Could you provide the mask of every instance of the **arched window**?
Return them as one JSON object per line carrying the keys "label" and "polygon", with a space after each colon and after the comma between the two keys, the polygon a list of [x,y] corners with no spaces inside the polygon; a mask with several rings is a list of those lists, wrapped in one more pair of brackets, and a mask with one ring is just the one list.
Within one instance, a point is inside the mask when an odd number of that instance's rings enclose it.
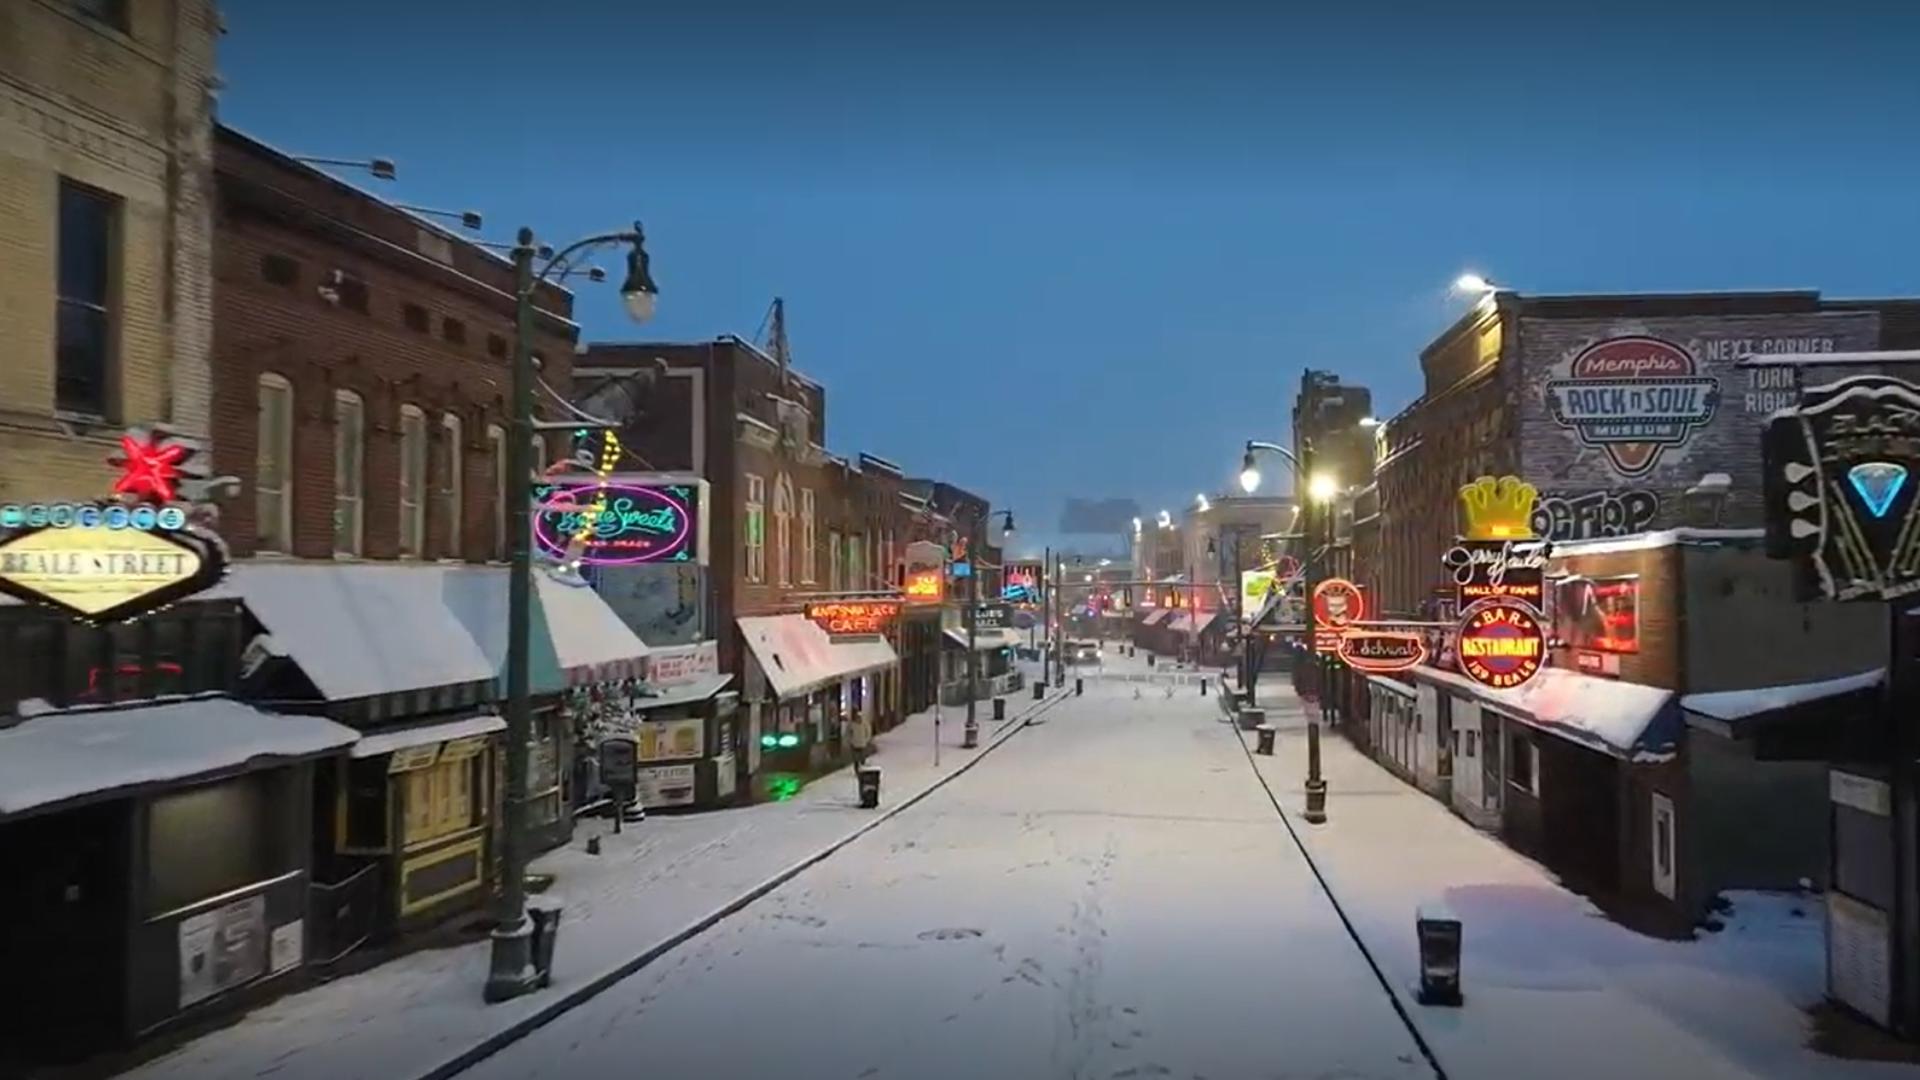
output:
{"label": "arched window", "polygon": [[791,483],[787,476],[783,474],[777,480],[774,494],[775,544],[774,555],[778,585],[785,587],[791,585],[793,579],[792,570],[795,556],[792,541],[793,491]]}
{"label": "arched window", "polygon": [[290,551],[292,515],[292,451],[294,416],[294,394],[290,381],[277,373],[264,373],[258,378],[257,435],[255,481],[256,503],[256,547],[258,551],[286,553]]}
{"label": "arched window", "polygon": [[334,394],[334,512],[333,517],[334,553],[358,557],[363,552],[364,518],[363,509],[365,426],[364,402],[359,395],[349,390],[336,390]]}
{"label": "arched window", "polygon": [[462,480],[463,464],[463,433],[460,419],[451,412],[442,416],[442,458],[439,479],[437,514],[443,524],[441,554],[445,558],[458,558],[463,555]]}
{"label": "arched window", "polygon": [[420,558],[424,550],[427,471],[427,424],[424,412],[413,404],[402,404],[400,412],[400,482],[399,486],[400,526],[399,545],[401,556]]}
{"label": "arched window", "polygon": [[800,521],[801,527],[799,561],[799,580],[805,584],[814,584],[817,580],[817,548],[815,491],[809,488],[800,490]]}
{"label": "arched window", "polygon": [[531,481],[537,482],[544,478],[549,464],[546,440],[543,435],[535,434],[532,438],[533,461]]}
{"label": "arched window", "polygon": [[506,458],[506,430],[499,425],[488,425],[487,434],[491,473],[493,480],[493,529],[491,556],[495,561],[503,561],[507,554],[507,501],[509,490],[509,476]]}

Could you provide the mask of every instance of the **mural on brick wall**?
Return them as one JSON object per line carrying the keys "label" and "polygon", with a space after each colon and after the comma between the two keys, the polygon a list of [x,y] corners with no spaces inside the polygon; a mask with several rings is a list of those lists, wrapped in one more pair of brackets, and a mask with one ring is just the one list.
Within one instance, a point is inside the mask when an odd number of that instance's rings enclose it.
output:
{"label": "mural on brick wall", "polygon": [[1865,351],[1878,346],[1879,318],[1875,312],[1828,312],[1753,316],[1698,316],[1630,319],[1522,319],[1521,324],[1521,438],[1525,478],[1546,493],[1535,507],[1535,528],[1555,540],[1603,537],[1678,525],[1685,510],[1682,494],[1710,473],[1723,473],[1733,481],[1722,521],[1725,525],[1757,525],[1761,520],[1759,436],[1769,414],[1795,400],[1795,372],[1788,368],[1744,368],[1736,365],[1747,354]]}
{"label": "mural on brick wall", "polygon": [[701,582],[702,567],[686,562],[592,567],[592,577],[596,590],[611,608],[648,646],[689,644],[703,639]]}

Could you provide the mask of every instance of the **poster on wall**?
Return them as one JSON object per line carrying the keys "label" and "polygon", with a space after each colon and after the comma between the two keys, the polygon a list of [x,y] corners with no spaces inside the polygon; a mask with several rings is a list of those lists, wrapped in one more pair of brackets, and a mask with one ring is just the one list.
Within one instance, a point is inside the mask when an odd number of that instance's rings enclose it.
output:
{"label": "poster on wall", "polygon": [[[1556,642],[1572,649],[1595,653],[1634,654],[1639,652],[1639,610],[1640,586],[1637,576],[1623,576],[1603,579],[1571,578],[1555,584],[1553,628]],[[1607,665],[1595,660],[1592,665],[1601,671]]]}
{"label": "poster on wall", "polygon": [[696,767],[693,763],[642,768],[637,771],[637,792],[640,803],[646,809],[692,805],[695,801]]}
{"label": "poster on wall", "polygon": [[1880,316],[1873,311],[1801,313],[1568,319],[1527,316],[1520,320],[1521,385],[1535,388],[1521,396],[1521,457],[1533,478],[1552,478],[1552,494],[1539,508],[1548,515],[1564,509],[1565,517],[1547,521],[1539,534],[1552,539],[1580,539],[1676,525],[1685,507],[1681,495],[1708,473],[1726,473],[1731,482],[1724,524],[1758,524],[1761,471],[1753,450],[1770,415],[1796,400],[1795,370],[1786,366],[1739,366],[1744,357],[1777,353],[1827,353],[1878,348]]}
{"label": "poster on wall", "polygon": [[716,675],[719,668],[716,641],[705,641],[697,643],[666,648],[654,648],[647,657],[646,681],[652,687],[665,687],[691,684]]}
{"label": "poster on wall", "polygon": [[705,720],[701,718],[686,718],[677,720],[645,720],[638,724],[635,739],[637,747],[637,759],[641,762],[654,762],[698,758],[704,756],[704,736]]}
{"label": "poster on wall", "polygon": [[264,895],[256,895],[180,920],[177,933],[180,965],[179,1005],[182,1009],[261,976],[266,970],[268,946]]}

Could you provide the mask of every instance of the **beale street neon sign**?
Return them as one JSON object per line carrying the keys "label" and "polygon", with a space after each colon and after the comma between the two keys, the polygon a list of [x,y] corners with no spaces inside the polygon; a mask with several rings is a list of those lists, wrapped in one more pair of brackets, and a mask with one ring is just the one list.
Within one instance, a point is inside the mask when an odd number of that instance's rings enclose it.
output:
{"label": "beale street neon sign", "polygon": [[[542,484],[535,488],[536,515],[533,535],[541,548],[555,557],[574,558],[587,565],[626,565],[646,563],[692,561],[698,541],[694,489],[688,485],[603,484],[596,482]],[[570,554],[578,544],[578,555]]]}

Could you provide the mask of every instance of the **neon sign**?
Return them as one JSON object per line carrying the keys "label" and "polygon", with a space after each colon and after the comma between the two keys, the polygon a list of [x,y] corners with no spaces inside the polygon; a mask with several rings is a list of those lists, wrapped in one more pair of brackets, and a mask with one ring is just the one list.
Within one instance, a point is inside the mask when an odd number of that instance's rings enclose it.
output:
{"label": "neon sign", "polygon": [[903,591],[908,603],[917,604],[936,604],[944,601],[945,591],[945,576],[939,568],[913,570],[908,572],[905,579]]}
{"label": "neon sign", "polygon": [[183,478],[180,466],[192,452],[187,446],[164,441],[163,436],[143,431],[134,431],[122,435],[120,439],[121,455],[110,462],[123,470],[112,489],[115,495],[128,495],[158,503],[172,502],[176,496],[178,481]]}
{"label": "neon sign", "polygon": [[1341,639],[1337,656],[1351,667],[1362,672],[1383,673],[1405,670],[1423,663],[1428,655],[1424,638],[1418,633],[1356,630],[1348,630]]}
{"label": "neon sign", "polygon": [[1483,685],[1499,689],[1518,687],[1531,679],[1540,671],[1545,656],[1546,636],[1533,609],[1525,603],[1511,598],[1496,597],[1473,604],[1464,613],[1457,632],[1456,654],[1462,672]]}
{"label": "neon sign", "polygon": [[186,526],[184,511],[171,507],[61,504],[0,507],[0,524],[12,531],[0,541],[0,592],[97,624],[121,621],[148,613],[208,588],[220,579],[226,566],[225,549],[215,537]]}
{"label": "neon sign", "polygon": [[159,507],[148,505],[129,506],[117,503],[104,505],[65,502],[59,503],[8,504],[0,507],[0,529],[66,528],[70,527],[143,530],[178,530],[186,527],[187,517],[184,510],[175,506]]}
{"label": "neon sign", "polygon": [[902,603],[892,600],[850,600],[808,603],[805,608],[805,616],[827,632],[831,638],[869,638],[884,635],[893,628],[901,613]]}
{"label": "neon sign", "polygon": [[536,486],[534,536],[540,547],[553,556],[592,565],[623,565],[657,562],[682,562],[694,559],[697,545],[696,496],[691,485],[646,485],[626,483],[589,482],[585,483],[547,483]]}

